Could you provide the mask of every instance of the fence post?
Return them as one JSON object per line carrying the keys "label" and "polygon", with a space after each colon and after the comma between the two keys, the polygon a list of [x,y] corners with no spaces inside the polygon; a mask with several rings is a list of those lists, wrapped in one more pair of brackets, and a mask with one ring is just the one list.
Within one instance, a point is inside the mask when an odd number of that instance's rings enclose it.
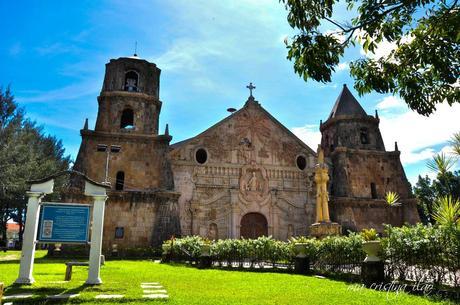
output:
{"label": "fence post", "polygon": [[374,240],[370,241],[363,242],[363,250],[367,254],[361,266],[361,278],[363,282],[366,286],[376,285],[384,281],[384,263],[380,257],[382,250],[382,246],[380,240]]}
{"label": "fence post", "polygon": [[209,244],[205,244],[201,246],[201,255],[200,255],[198,268],[202,269],[206,268],[210,268],[212,265],[212,259],[210,253],[210,246]]}
{"label": "fence post", "polygon": [[380,283],[384,282],[384,262],[382,261],[369,261],[367,262],[363,262],[361,268],[361,278],[363,282],[366,286],[371,286],[372,284],[376,285]]}
{"label": "fence post", "polygon": [[295,250],[297,254],[294,259],[295,261],[294,268],[294,272],[298,274],[306,274],[310,272],[310,262],[309,258],[306,253],[306,249],[307,245],[306,243],[299,242],[294,244]]}

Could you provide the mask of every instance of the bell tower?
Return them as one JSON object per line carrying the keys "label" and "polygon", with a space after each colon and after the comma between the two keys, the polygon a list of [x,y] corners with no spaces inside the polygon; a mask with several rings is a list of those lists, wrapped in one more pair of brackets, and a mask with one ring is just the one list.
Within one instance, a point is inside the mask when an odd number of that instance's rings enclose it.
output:
{"label": "bell tower", "polygon": [[375,117],[368,115],[346,86],[345,84],[326,122],[320,126],[322,136],[321,145],[325,152],[326,156],[332,153],[338,147],[343,147],[357,149],[380,151],[385,151],[385,147],[383,141],[379,128],[379,119],[377,113]]}
{"label": "bell tower", "polygon": [[[412,223],[417,220],[416,204],[412,197],[411,189],[400,160],[400,152],[395,144],[395,151],[386,151],[379,127],[380,120],[376,111],[375,116],[368,115],[345,85],[342,90],[327,120],[319,125],[322,136],[321,146],[330,162],[330,172],[331,178],[329,186],[330,192],[331,218],[341,224],[345,230],[359,231],[364,228],[374,227],[379,231],[383,230],[382,223],[390,223],[394,225],[401,225],[406,221]],[[397,211],[388,209],[389,205],[384,201],[385,194],[390,191],[398,194],[403,205]],[[400,213],[398,217],[391,216],[391,212]]]}
{"label": "bell tower", "polygon": [[98,98],[99,108],[95,131],[135,134],[143,134],[158,135],[159,116],[161,109],[161,102],[159,99],[159,83],[161,70],[156,65],[136,56],[124,57],[110,60],[106,65],[106,70],[103,85],[100,96]]}
{"label": "bell tower", "polygon": [[96,181],[109,182],[115,191],[167,189],[173,189],[172,174],[167,154],[171,137],[166,130],[164,135],[159,135],[159,119],[162,103],[159,98],[160,69],[156,65],[136,56],[112,59],[107,63],[103,85],[98,99],[98,113],[94,130],[89,130],[87,123],[81,132],[82,142],[76,161],[75,168]]}

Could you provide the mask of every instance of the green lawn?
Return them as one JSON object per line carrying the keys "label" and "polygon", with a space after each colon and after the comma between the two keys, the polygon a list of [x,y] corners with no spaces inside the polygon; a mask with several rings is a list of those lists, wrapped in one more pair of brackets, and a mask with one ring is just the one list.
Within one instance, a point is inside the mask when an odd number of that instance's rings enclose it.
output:
{"label": "green lawn", "polygon": [[[43,258],[45,251],[38,251],[34,271],[35,285],[21,287],[11,286],[17,276],[19,265],[19,252],[10,251],[6,255],[0,252],[0,280],[7,285],[6,294],[30,292],[38,296],[27,301],[14,301],[14,304],[45,304],[42,300],[45,295],[63,293],[81,293],[78,298],[68,300],[68,303],[83,304],[112,304],[116,303],[133,304],[156,304],[160,303],[177,304],[300,304],[412,304],[448,304],[413,295],[379,292],[368,289],[359,289],[348,283],[315,277],[275,273],[265,273],[213,270],[199,270],[195,268],[178,265],[168,265],[145,261],[126,260],[122,261],[109,261],[102,267],[101,276],[104,282],[102,285],[93,287],[83,285],[87,275],[87,267],[75,267],[71,282],[62,283],[65,270],[64,260],[49,259]],[[140,286],[141,282],[159,282],[169,293],[169,300],[142,300],[142,290]],[[102,294],[122,294],[126,297],[121,300],[94,300],[95,295]]]}

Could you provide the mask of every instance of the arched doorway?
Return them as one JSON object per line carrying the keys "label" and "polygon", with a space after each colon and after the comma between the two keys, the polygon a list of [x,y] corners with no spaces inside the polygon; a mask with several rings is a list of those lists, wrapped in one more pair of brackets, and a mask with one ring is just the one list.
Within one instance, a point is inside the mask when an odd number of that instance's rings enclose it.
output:
{"label": "arched doorway", "polygon": [[254,239],[259,237],[268,235],[268,225],[265,216],[259,213],[248,213],[242,217],[241,222],[240,235],[241,237]]}

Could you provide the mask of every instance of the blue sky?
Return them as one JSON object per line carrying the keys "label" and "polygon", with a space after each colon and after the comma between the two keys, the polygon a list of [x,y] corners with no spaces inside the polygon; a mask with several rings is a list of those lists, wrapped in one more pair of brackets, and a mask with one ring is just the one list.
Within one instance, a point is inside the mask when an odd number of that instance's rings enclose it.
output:
{"label": "blue sky", "polygon": [[[80,142],[79,131],[87,117],[93,128],[97,112],[97,96],[102,86],[105,64],[109,59],[132,55],[137,40],[139,56],[155,63],[162,69],[160,97],[163,102],[160,124],[162,130],[168,122],[174,143],[195,135],[226,116],[228,107],[241,108],[249,94],[245,87],[250,81],[256,85],[255,97],[264,107],[314,149],[319,141],[319,119],[326,119],[344,83],[352,90],[353,82],[349,75],[348,62],[364,55],[359,46],[347,52],[329,85],[311,81],[306,83],[293,72],[292,63],[285,58],[287,53],[283,40],[293,34],[287,23],[284,7],[276,1],[261,0],[85,1],[75,1],[0,1],[0,86],[10,84],[18,102],[26,109],[28,115],[44,126],[46,131],[62,140],[67,151],[75,158]],[[449,150],[447,142],[452,133],[460,130],[458,120],[460,109],[458,104],[453,107],[443,106],[428,119],[408,110],[399,98],[388,95],[370,94],[358,99],[369,115],[379,108],[382,134],[388,150],[393,150],[394,141],[398,141],[407,175],[413,183],[419,173],[427,174],[426,161],[436,152]],[[337,14],[339,21],[348,15],[340,5]],[[386,52],[391,44],[383,44],[376,53]]]}

